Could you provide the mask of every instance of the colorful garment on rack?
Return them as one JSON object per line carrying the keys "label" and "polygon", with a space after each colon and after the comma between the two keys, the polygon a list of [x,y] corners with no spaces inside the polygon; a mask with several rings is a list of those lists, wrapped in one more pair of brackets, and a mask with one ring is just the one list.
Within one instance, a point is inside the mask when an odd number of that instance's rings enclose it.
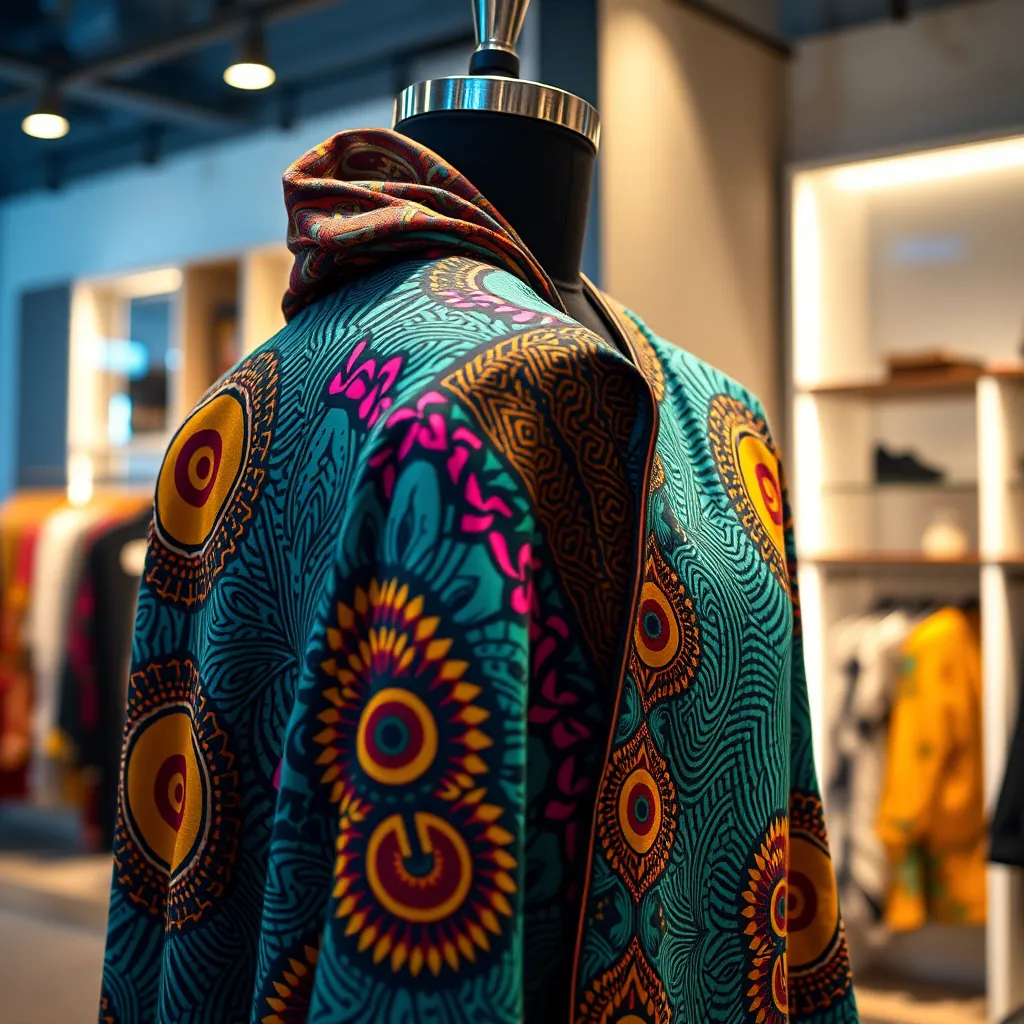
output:
{"label": "colorful garment on rack", "polygon": [[28,768],[32,747],[32,700],[33,690],[30,660],[25,640],[27,614],[30,600],[33,563],[41,525],[49,513],[63,503],[63,493],[55,491],[23,491],[14,495],[0,506],[0,798],[22,798],[28,795]]}
{"label": "colorful garment on rack", "polygon": [[882,943],[889,934],[883,924],[889,885],[889,865],[886,849],[873,827],[883,793],[889,722],[902,660],[902,648],[916,620],[908,611],[898,608],[842,621],[831,633],[829,648],[835,657],[829,692],[832,707],[829,720],[830,756],[826,797],[830,812],[831,840],[846,925],[870,943]]}
{"label": "colorful garment on rack", "polygon": [[[123,1024],[258,1022],[666,1024],[671,1021],[857,1021],[848,958],[812,756],[794,552],[777,454],[758,400],[723,375],[650,333],[637,318],[594,293],[630,358],[567,317],[541,288],[531,258],[496,211],[437,157],[385,131],[341,133],[304,158],[285,176],[297,266],[287,304],[291,322],[208,394],[174,437],[158,480],[129,690],[101,1020]],[[461,218],[468,202],[500,237],[501,258],[465,245],[479,233]],[[443,189],[459,179],[458,203]]]}
{"label": "colorful garment on rack", "polygon": [[927,921],[956,925],[982,925],[986,916],[985,874],[987,843],[982,770],[981,662],[977,615],[950,607],[931,615],[914,629],[903,647],[903,661],[890,727],[884,791],[876,829],[886,847],[891,865],[891,883],[886,908],[886,924],[897,932],[918,929]]}
{"label": "colorful garment on rack", "polygon": [[133,549],[144,542],[152,516],[148,509],[144,514],[102,521],[87,540],[83,569],[74,597],[61,692],[59,732],[69,753],[69,762],[81,789],[87,848],[111,849],[116,815],[121,739],[135,609],[142,566]]}
{"label": "colorful garment on rack", "polygon": [[71,754],[58,729],[61,687],[73,601],[84,562],[89,534],[106,519],[107,511],[101,504],[86,507],[62,507],[51,513],[42,524],[34,559],[27,622],[27,631],[33,679],[32,734],[33,744],[30,783],[33,799],[44,806],[79,800],[80,791],[67,772]]}

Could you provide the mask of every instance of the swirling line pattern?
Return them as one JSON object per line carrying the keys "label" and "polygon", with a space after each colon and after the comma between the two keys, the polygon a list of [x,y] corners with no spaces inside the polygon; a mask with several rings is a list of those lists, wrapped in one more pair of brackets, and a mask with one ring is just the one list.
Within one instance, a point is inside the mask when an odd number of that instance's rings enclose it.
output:
{"label": "swirling line pattern", "polygon": [[[123,1023],[246,1020],[268,1024],[562,1020],[585,1023],[764,1020],[788,1001],[789,1018],[837,1024],[857,1020],[813,770],[795,614],[794,553],[776,457],[757,403],[725,378],[653,337],[623,309],[615,312],[642,374],[507,272],[459,256],[396,266],[357,278],[303,313],[205,399],[176,440],[161,475],[164,513],[153,539],[139,606],[102,1013]],[[784,844],[797,873],[779,876]]]}

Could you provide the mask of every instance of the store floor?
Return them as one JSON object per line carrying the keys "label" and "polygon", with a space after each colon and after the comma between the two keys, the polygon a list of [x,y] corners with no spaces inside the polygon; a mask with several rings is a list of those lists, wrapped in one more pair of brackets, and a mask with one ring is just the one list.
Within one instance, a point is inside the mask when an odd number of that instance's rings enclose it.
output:
{"label": "store floor", "polygon": [[36,917],[25,911],[8,911],[0,908],[0,990],[3,994],[3,1024],[96,1024],[104,938],[102,931],[87,926],[63,924]]}
{"label": "store floor", "polygon": [[96,1024],[111,868],[110,856],[82,855],[78,847],[80,837],[75,820],[66,814],[39,811],[15,805],[0,805],[0,1023],[5,1024]]}

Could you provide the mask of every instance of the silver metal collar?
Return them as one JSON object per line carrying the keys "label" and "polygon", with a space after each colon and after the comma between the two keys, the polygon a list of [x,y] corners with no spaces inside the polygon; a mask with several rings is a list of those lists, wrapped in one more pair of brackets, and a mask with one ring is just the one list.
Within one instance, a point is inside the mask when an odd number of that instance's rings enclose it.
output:
{"label": "silver metal collar", "polygon": [[482,76],[460,76],[422,81],[406,88],[396,99],[394,121],[396,127],[402,122],[427,113],[452,110],[487,111],[540,119],[580,134],[598,151],[600,136],[600,119],[597,111],[590,103],[564,90],[534,82],[504,77]]}

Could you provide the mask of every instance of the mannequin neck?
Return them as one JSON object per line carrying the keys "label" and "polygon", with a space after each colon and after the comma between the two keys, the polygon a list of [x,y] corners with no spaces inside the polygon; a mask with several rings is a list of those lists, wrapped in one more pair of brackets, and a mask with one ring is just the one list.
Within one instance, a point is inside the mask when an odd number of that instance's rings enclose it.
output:
{"label": "mannequin neck", "polygon": [[570,316],[610,340],[613,334],[587,298],[580,276],[592,181],[596,155],[590,144],[576,133],[538,119],[500,113],[459,110],[425,114],[399,123],[395,130],[433,150],[464,175],[506,219],[554,283]]}

